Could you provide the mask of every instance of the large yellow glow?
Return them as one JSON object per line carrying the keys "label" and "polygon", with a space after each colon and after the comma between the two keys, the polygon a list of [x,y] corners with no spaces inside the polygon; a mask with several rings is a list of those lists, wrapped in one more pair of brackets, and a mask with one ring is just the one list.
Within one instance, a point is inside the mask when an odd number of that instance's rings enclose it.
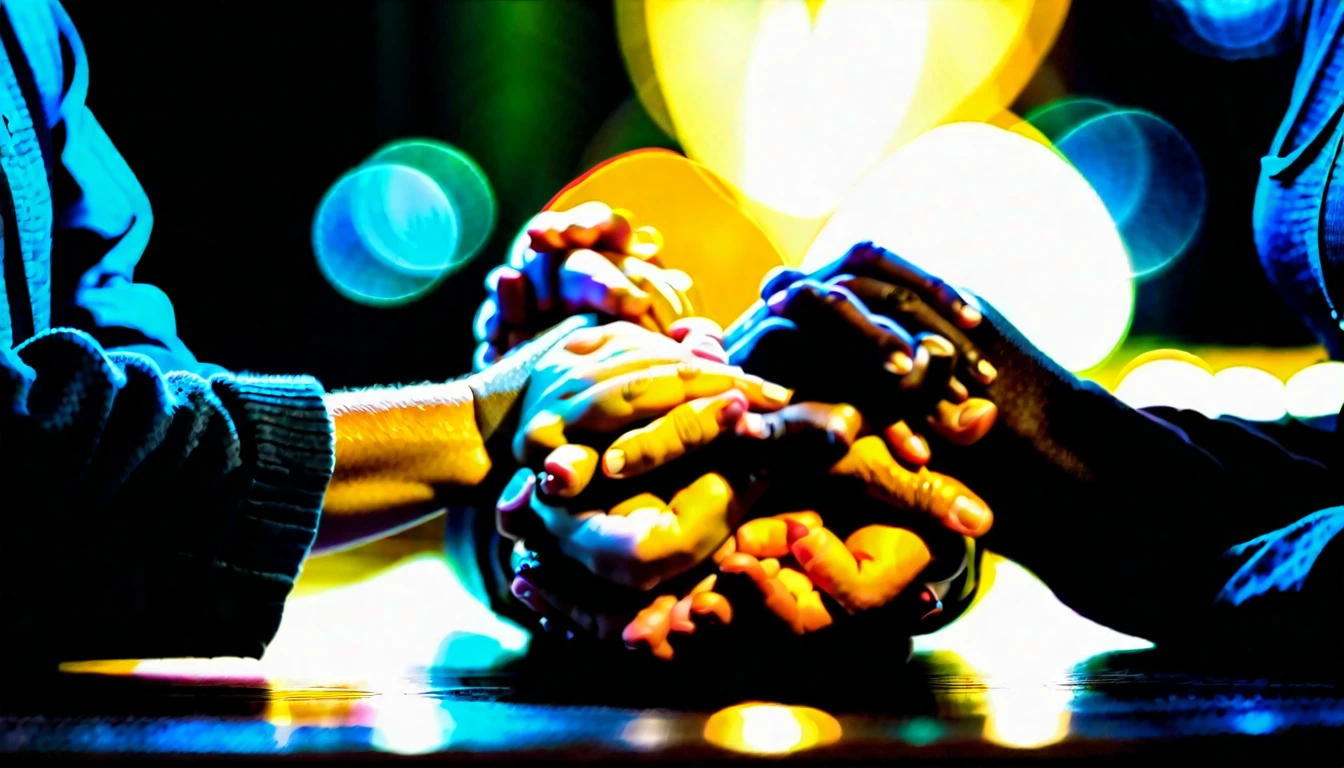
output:
{"label": "large yellow glow", "polygon": [[963,285],[991,302],[1040,348],[1069,370],[1084,370],[1101,362],[1125,337],[1133,310],[1133,290],[1128,253],[1103,203],[1085,179],[1050,149],[1018,134],[985,124],[960,123],[932,129],[885,160],[852,189],[810,248],[803,265],[806,270],[830,262],[856,242],[871,239],[954,284]]}
{"label": "large yellow glow", "polygon": [[746,703],[721,710],[710,717],[704,728],[704,739],[717,746],[734,751],[753,754],[780,755],[834,743],[841,737],[842,729],[837,720],[826,712],[812,708],[762,703]]}
{"label": "large yellow glow", "polygon": [[971,3],[940,0],[744,0],[738,3],[696,0],[648,0],[641,6],[617,3],[622,46],[642,100],[656,121],[670,121],[686,154],[716,170],[746,193],[753,211],[795,264],[808,240],[854,182],[885,155],[937,124],[957,120],[986,121],[1012,103],[1053,43],[1068,9],[1068,0],[979,0]]}
{"label": "large yellow glow", "polygon": [[713,171],[678,154],[661,150],[644,150],[626,154],[602,164],[575,180],[547,204],[547,210],[567,210],[585,202],[598,201],[635,213],[638,224],[655,226],[664,241],[658,256],[666,266],[684,270],[696,280],[692,293],[698,313],[726,326],[758,298],[758,282],[768,270],[782,264],[782,255],[757,222],[743,210],[739,194]]}

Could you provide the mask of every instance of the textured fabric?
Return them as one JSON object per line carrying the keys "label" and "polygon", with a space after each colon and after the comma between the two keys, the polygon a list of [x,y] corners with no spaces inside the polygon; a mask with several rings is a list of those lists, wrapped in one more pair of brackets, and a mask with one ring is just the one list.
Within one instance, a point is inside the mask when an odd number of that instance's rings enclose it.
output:
{"label": "textured fabric", "polygon": [[86,333],[54,329],[0,356],[0,488],[4,489],[5,514],[0,515],[6,648],[19,658],[58,660],[155,656],[259,655],[277,628],[284,601],[314,536],[322,494],[332,468],[331,438],[318,385],[310,379],[271,380],[223,374],[207,379],[185,371],[164,375],[150,358],[132,353],[105,353]]}
{"label": "textured fabric", "polygon": [[223,369],[199,363],[177,336],[174,312],[170,300],[154,286],[134,282],[134,270],[148,242],[153,219],[150,203],[138,181],[85,104],[89,83],[88,64],[78,35],[63,8],[53,0],[5,0],[0,29],[5,56],[0,65],[0,110],[9,131],[0,135],[0,163],[14,207],[0,206],[6,239],[4,280],[23,273],[26,286],[6,285],[0,294],[0,343],[13,344],[50,327],[65,326],[85,330],[108,349],[131,347],[154,358],[164,370],[190,370],[207,375]]}
{"label": "textured fabric", "polygon": [[1262,161],[1262,173],[1257,192],[1254,219],[1257,246],[1263,266],[1284,301],[1299,315],[1335,358],[1344,357],[1344,329],[1341,325],[1344,296],[1331,296],[1327,287],[1344,282],[1344,244],[1339,225],[1327,226],[1344,215],[1344,175],[1335,172],[1344,135],[1344,25],[1344,3],[1318,1],[1310,4],[1304,16],[1303,56],[1296,80],[1292,101],[1267,156]]}
{"label": "textured fabric", "polygon": [[[1344,600],[1344,581],[1327,576],[1340,570],[1343,538],[1316,513],[1344,502],[1344,468],[1328,442],[1303,426],[1300,440],[1288,429],[1273,430],[1232,419],[1209,419],[1198,413],[1167,408],[1132,410],[1092,383],[1082,382],[1036,351],[993,307],[984,302],[985,323],[968,334],[1000,370],[988,396],[999,405],[1000,418],[988,435],[969,449],[947,445],[932,435],[934,466],[974,487],[996,512],[996,525],[983,541],[985,547],[1018,560],[1042,577],[1065,603],[1089,618],[1169,647],[1190,647],[1210,656],[1260,648],[1242,662],[1272,662],[1291,647],[1343,647],[1344,639],[1330,613]],[[1279,555],[1305,563],[1307,555],[1286,555],[1283,550],[1309,546],[1317,553],[1304,580],[1314,580],[1311,591],[1266,591],[1255,600],[1240,606],[1220,598],[1246,560],[1227,552],[1282,528],[1300,533],[1276,538]],[[1289,616],[1298,633],[1281,635],[1265,616]]]}
{"label": "textured fabric", "polygon": [[278,627],[284,603],[312,543],[333,461],[332,430],[319,385],[311,379],[231,374],[198,362],[177,337],[173,309],[163,292],[132,279],[153,223],[148,200],[132,173],[84,104],[89,74],[81,43],[62,7],[47,0],[5,0],[0,19],[0,173],[0,218],[3,222],[0,318],[0,514],[6,649],[10,659],[126,658],[160,656],[260,655]]}

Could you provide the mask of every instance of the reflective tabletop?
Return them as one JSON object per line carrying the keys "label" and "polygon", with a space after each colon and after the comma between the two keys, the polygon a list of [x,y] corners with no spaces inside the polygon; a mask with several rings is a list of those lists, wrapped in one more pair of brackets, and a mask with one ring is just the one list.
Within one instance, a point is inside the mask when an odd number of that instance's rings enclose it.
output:
{"label": "reflective tabletop", "polygon": [[1148,642],[1094,624],[1066,608],[1030,573],[1008,560],[985,558],[992,587],[961,620],[930,636],[875,647],[807,654],[766,655],[715,670],[556,656],[527,633],[471,600],[431,541],[401,538],[376,549],[312,561],[288,607],[283,626],[264,659],[153,660],[68,663],[59,674],[8,680],[0,711],[0,745],[9,763],[21,758],[230,757],[270,760],[529,759],[686,763],[781,756],[826,762],[915,762],[1147,761],[1172,755],[1229,762],[1344,765],[1344,690],[1336,673],[1253,674],[1201,669],[1197,659],[1167,657]]}

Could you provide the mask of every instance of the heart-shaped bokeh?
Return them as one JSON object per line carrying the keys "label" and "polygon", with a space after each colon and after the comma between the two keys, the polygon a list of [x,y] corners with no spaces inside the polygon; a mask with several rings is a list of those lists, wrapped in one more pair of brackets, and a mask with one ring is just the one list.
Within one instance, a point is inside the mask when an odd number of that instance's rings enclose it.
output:
{"label": "heart-shaped bokeh", "polygon": [[676,135],[687,155],[714,170],[744,194],[744,202],[792,263],[797,263],[811,239],[851,186],[887,154],[930,128],[949,121],[986,121],[1008,106],[1031,77],[1057,34],[1069,7],[1067,0],[984,0],[976,2],[937,0],[759,0],[744,2],[698,2],[694,0],[623,0],[617,6],[622,47],[640,98],[655,121]]}
{"label": "heart-shaped bokeh", "polygon": [[[872,239],[949,281],[987,298],[1045,352],[1071,370],[1082,371],[1101,363],[1126,335],[1133,310],[1133,283],[1126,249],[1103,201],[1074,167],[1034,136],[980,123],[961,123],[935,128],[891,155],[856,184],[810,246],[804,268],[816,267],[842,255],[855,243]],[[603,163],[562,190],[546,208],[564,210],[592,200],[628,210],[663,234],[662,260],[695,278],[697,307],[725,327],[756,300],[760,278],[785,259],[733,187],[706,167],[666,150],[639,150]]]}

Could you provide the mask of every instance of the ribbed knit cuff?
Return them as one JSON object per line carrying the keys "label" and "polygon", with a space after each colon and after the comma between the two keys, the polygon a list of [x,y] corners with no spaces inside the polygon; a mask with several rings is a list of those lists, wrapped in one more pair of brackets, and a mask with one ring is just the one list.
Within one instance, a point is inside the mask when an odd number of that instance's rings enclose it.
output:
{"label": "ribbed knit cuff", "polygon": [[[230,633],[241,645],[237,655],[259,655],[277,632],[284,605],[315,538],[324,494],[334,468],[334,430],[322,397],[322,386],[311,377],[262,377],[249,374],[219,375],[211,378],[211,387],[233,417],[241,444],[243,466],[251,468],[247,490],[238,510],[229,544],[220,557],[229,577],[219,583],[222,614],[231,616],[236,628],[246,629],[241,633]],[[237,619],[246,614],[246,619],[237,627]]]}

